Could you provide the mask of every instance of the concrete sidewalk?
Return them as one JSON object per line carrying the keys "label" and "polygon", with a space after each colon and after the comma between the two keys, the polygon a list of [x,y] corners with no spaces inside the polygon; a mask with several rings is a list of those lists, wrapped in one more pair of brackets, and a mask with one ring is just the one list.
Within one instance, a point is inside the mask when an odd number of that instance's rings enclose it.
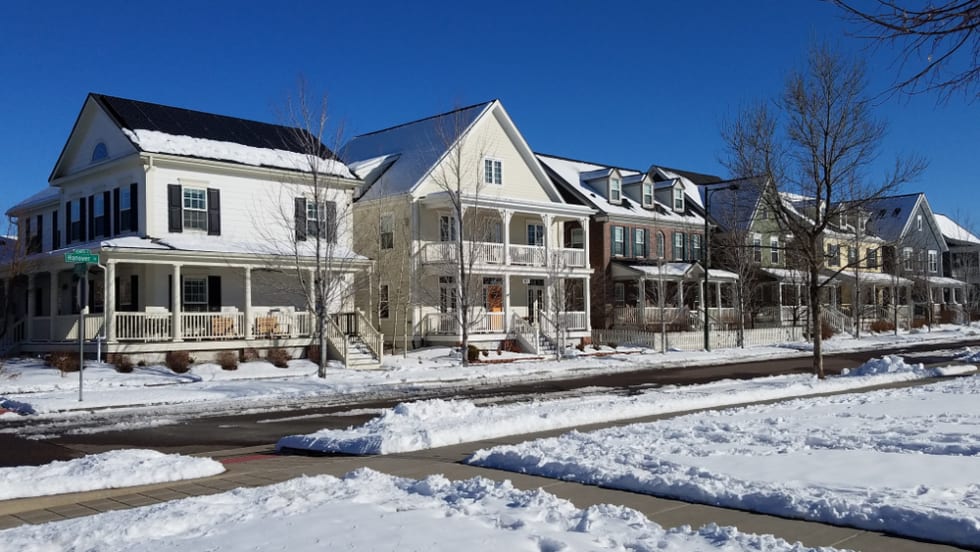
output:
{"label": "concrete sidewalk", "polygon": [[537,436],[524,436],[479,442],[403,454],[370,457],[277,455],[268,447],[234,450],[211,456],[226,463],[227,472],[213,477],[170,483],[11,500],[0,502],[0,529],[92,515],[102,512],[139,507],[189,497],[220,493],[239,487],[255,487],[277,483],[300,476],[331,475],[339,477],[355,469],[367,468],[397,476],[417,479],[438,473],[454,480],[482,477],[498,480],[510,479],[516,488],[528,490],[540,489],[569,500],[579,508],[606,503],[632,507],[666,528],[684,525],[696,527],[711,523],[734,526],[746,533],[772,534],[791,542],[799,542],[807,546],[829,546],[871,552],[938,552],[964,550],[956,547],[919,542],[874,532],[778,517],[660,498],[629,492],[471,466],[460,463],[475,449],[523,441]]}

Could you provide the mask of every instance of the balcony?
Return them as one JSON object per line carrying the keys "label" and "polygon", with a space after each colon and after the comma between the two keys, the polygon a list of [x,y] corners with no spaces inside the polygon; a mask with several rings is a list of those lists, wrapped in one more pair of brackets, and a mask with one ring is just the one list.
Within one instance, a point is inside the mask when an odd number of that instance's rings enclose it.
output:
{"label": "balcony", "polygon": [[[506,248],[507,254],[503,243],[469,241],[465,241],[462,246],[465,263],[474,265],[544,267],[548,266],[546,248],[542,246],[519,244],[511,244]],[[421,261],[425,264],[455,263],[458,259],[459,251],[457,242],[424,242],[421,251]],[[583,268],[587,266],[584,249],[557,248],[551,250],[551,266],[565,268]]]}

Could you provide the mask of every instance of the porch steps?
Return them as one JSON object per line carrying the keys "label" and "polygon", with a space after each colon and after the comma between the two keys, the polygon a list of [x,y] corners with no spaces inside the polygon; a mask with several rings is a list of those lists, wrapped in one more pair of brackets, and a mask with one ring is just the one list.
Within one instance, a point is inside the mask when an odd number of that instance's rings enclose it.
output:
{"label": "porch steps", "polygon": [[556,353],[556,348],[551,340],[542,334],[538,334],[538,354],[543,355],[547,357],[554,357]]}
{"label": "porch steps", "polygon": [[347,352],[347,367],[354,369],[372,369],[380,367],[380,363],[377,358],[359,336],[347,336],[348,343]]}

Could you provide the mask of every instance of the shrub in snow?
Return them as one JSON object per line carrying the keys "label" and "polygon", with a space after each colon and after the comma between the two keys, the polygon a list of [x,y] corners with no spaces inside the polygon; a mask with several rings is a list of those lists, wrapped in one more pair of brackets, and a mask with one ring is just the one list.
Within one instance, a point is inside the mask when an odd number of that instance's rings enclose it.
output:
{"label": "shrub in snow", "polygon": [[51,366],[58,369],[63,374],[67,372],[74,372],[79,371],[79,357],[78,353],[62,352],[57,352],[49,355],[46,362]]}
{"label": "shrub in snow", "polygon": [[878,333],[890,332],[895,330],[895,326],[892,322],[885,320],[874,320],[870,325],[870,331]]}
{"label": "shrub in snow", "polygon": [[829,324],[825,321],[821,321],[821,338],[824,340],[830,339],[836,333],[834,328]]}
{"label": "shrub in snow", "polygon": [[474,362],[479,361],[480,349],[474,345],[468,345],[467,350],[467,360],[470,362]]}
{"label": "shrub in snow", "polygon": [[119,355],[115,358],[113,363],[117,372],[124,373],[131,373],[135,366],[128,355]]}
{"label": "shrub in snow", "polygon": [[223,370],[237,370],[238,366],[238,354],[233,351],[221,351],[216,356],[216,362],[220,365]]}
{"label": "shrub in snow", "polygon": [[275,366],[281,368],[288,368],[288,362],[292,357],[288,351],[280,347],[272,347],[266,353],[266,359]]}
{"label": "shrub in snow", "polygon": [[242,359],[244,362],[248,362],[256,360],[260,358],[258,351],[254,348],[244,348],[242,355]]}
{"label": "shrub in snow", "polygon": [[176,373],[180,374],[188,372],[193,361],[188,351],[169,351],[165,357],[165,363],[169,369]]}

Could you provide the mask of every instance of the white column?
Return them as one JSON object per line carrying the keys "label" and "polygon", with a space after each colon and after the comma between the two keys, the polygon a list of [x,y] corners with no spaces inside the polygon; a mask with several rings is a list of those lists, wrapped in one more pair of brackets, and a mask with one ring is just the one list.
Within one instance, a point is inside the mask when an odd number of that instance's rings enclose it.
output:
{"label": "white column", "polygon": [[509,210],[502,210],[500,213],[502,221],[502,231],[503,247],[504,265],[510,265],[510,259],[509,248],[511,239],[510,236],[510,223],[513,212]]}
{"label": "white column", "polygon": [[782,291],[783,283],[777,281],[776,285],[777,289],[777,303],[780,309],[780,318],[781,316],[781,308],[783,305],[783,300]]}
{"label": "white column", "polygon": [[637,305],[640,323],[645,323],[645,300],[646,282],[645,278],[639,278],[637,286]]}
{"label": "white column", "polygon": [[722,302],[721,285],[721,281],[715,283],[716,293],[716,307],[720,309],[723,305]]}
{"label": "white column", "polygon": [[551,225],[551,215],[547,214],[541,215],[543,223],[544,229],[545,266],[551,266],[552,262],[551,255],[552,243],[551,234],[552,230]]}
{"label": "white column", "polygon": [[684,298],[683,285],[684,283],[682,279],[676,283],[677,287],[677,308],[684,308]]}
{"label": "white column", "polygon": [[106,296],[104,299],[104,307],[106,318],[106,336],[108,344],[116,342],[115,313],[115,299],[117,290],[115,288],[115,281],[116,263],[112,261],[108,261],[106,265],[106,269],[105,273],[106,283],[105,287],[106,291]]}
{"label": "white column", "polygon": [[591,306],[590,277],[586,277],[584,280],[584,296],[585,318],[586,329],[591,332]]}
{"label": "white column", "polygon": [[589,220],[587,217],[579,218],[579,222],[582,228],[583,232],[584,263],[585,268],[589,268],[590,266],[589,248],[590,244],[589,231]]}
{"label": "white column", "polygon": [[172,271],[171,293],[172,301],[172,341],[177,342],[182,341],[182,307],[181,268],[181,264],[172,264]]}
{"label": "white column", "polygon": [[[503,296],[504,322],[504,328],[505,332],[509,333],[511,326],[511,291],[510,282],[511,278],[510,275],[505,273],[503,276]],[[506,257],[506,245],[505,247],[505,259]]]}
{"label": "white column", "polygon": [[[251,267],[245,266],[244,271],[244,331],[245,339],[253,339],[254,335],[252,308],[252,292]],[[291,327],[296,325],[294,323]]]}
{"label": "white column", "polygon": [[312,315],[315,319],[316,314],[315,310],[316,306],[316,281],[315,283],[316,275],[316,270],[310,269],[307,284],[307,293],[310,303],[309,307]]}

